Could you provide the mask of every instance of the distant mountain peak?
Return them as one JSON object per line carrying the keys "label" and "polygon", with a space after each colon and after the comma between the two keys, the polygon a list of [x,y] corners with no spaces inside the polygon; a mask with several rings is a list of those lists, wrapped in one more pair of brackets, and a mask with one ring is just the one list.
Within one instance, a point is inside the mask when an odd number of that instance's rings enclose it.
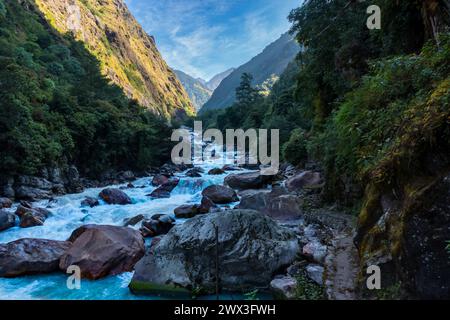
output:
{"label": "distant mountain peak", "polygon": [[201,110],[201,112],[216,109],[223,109],[232,105],[235,101],[235,89],[239,86],[242,73],[250,73],[253,77],[253,85],[257,86],[262,85],[270,78],[281,75],[291,61],[293,61],[300,50],[300,46],[289,33],[284,33],[275,41],[270,44],[259,54],[241,66],[234,70],[225,78],[220,83],[207,103],[205,103]]}
{"label": "distant mountain peak", "polygon": [[214,91],[226,77],[228,77],[235,69],[236,68],[231,68],[214,76],[206,83],[206,85],[210,90]]}

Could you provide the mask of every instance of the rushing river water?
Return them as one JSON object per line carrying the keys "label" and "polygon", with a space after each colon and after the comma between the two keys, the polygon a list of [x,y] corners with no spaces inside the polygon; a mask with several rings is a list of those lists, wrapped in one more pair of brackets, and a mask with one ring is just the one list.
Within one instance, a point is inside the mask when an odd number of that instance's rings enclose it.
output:
{"label": "rushing river water", "polygon": [[[208,170],[219,165],[212,162],[200,165],[205,171],[201,178],[193,178],[187,177],[182,173],[176,175],[181,179],[179,185],[173,190],[170,198],[164,199],[152,199],[146,196],[156,188],[151,185],[152,177],[142,178],[132,182],[136,188],[124,189],[134,203],[127,205],[108,205],[100,200],[100,206],[92,208],[81,206],[81,202],[86,196],[97,197],[102,188],[90,188],[79,194],[70,194],[56,198],[51,202],[45,200],[35,203],[35,207],[48,207],[52,214],[46,221],[44,225],[25,229],[17,226],[0,233],[0,243],[5,243],[23,238],[38,238],[56,240],[66,240],[75,229],[85,224],[101,224],[122,226],[125,219],[141,214],[149,216],[160,213],[173,215],[174,208],[187,203],[200,203],[202,190],[211,184],[222,184],[226,174],[216,176],[207,174]],[[125,273],[94,281],[81,280],[81,290],[68,290],[66,283],[68,275],[61,273],[54,274],[30,276],[8,279],[0,277],[0,299],[80,299],[84,300],[95,299],[159,299],[158,297],[136,296],[130,293],[128,286],[133,274]],[[221,297],[229,299],[242,297],[229,295]],[[176,223],[184,223],[184,219],[177,219]],[[124,188],[124,184],[111,187]],[[17,204],[11,208],[11,212],[15,211]],[[147,247],[151,241],[147,241]],[[138,228],[139,224],[134,228]]]}

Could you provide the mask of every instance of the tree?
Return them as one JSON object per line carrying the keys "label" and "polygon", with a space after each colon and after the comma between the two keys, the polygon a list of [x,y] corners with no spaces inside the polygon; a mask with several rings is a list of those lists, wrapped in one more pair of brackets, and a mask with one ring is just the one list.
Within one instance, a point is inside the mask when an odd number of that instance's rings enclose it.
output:
{"label": "tree", "polygon": [[257,98],[258,92],[255,88],[252,87],[252,83],[253,77],[251,74],[247,73],[243,73],[241,77],[241,81],[239,86],[236,89],[236,94],[237,102],[239,105],[246,106],[250,106],[255,100]]}

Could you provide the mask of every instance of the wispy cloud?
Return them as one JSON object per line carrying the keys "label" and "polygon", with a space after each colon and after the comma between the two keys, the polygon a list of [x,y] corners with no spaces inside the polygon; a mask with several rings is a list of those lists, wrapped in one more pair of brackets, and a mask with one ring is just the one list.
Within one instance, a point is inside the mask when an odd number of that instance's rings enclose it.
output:
{"label": "wispy cloud", "polygon": [[299,5],[300,0],[155,0],[125,0],[130,9],[147,32],[155,36],[159,49],[169,65],[176,69],[180,69],[194,76],[208,79],[214,75],[231,67],[236,67],[247,61],[257,54],[267,45],[278,38],[280,34],[288,30],[289,26],[286,17],[290,10]]}

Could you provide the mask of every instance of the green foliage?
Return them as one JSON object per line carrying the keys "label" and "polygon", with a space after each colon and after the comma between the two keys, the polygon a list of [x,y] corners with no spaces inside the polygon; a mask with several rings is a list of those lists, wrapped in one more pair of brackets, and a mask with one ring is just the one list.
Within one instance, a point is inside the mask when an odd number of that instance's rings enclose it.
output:
{"label": "green foliage", "polygon": [[245,300],[253,300],[251,301],[259,300],[258,296],[259,290],[257,289],[254,290],[247,293],[244,293]]}
{"label": "green foliage", "polygon": [[307,160],[308,155],[307,150],[307,145],[306,134],[303,129],[297,128],[292,133],[287,143],[283,147],[283,158],[290,163],[296,165],[300,165],[304,164]]}
{"label": "green foliage", "polygon": [[297,282],[297,286],[295,294],[295,299],[300,300],[325,300],[325,295],[324,288],[320,286],[303,274],[302,274],[296,277]]}
{"label": "green foliage", "polygon": [[[0,145],[2,146],[0,156],[0,173],[17,174],[35,174],[44,167],[54,165],[76,164],[83,173],[94,176],[103,171],[110,169],[128,169],[143,170],[150,164],[158,165],[166,159],[170,145],[170,132],[165,122],[127,98],[118,87],[110,85],[107,79],[100,74],[98,61],[86,51],[84,44],[74,41],[69,34],[63,37],[41,24],[41,19],[35,12],[26,10],[15,1],[4,2],[0,0]],[[7,12],[8,19],[1,19],[2,12]]]}
{"label": "green foliage", "polygon": [[385,179],[393,173],[386,168],[375,170],[387,162],[392,162],[394,156],[405,171],[411,165],[413,156],[418,157],[420,151],[428,145],[436,143],[437,139],[445,141],[450,138],[448,131],[439,130],[439,136],[435,135],[439,128],[445,129],[445,117],[449,115],[449,68],[447,62],[450,58],[450,36],[443,36],[440,49],[431,44],[424,47],[421,55],[411,55],[379,60],[371,64],[369,75],[365,76],[360,87],[348,94],[341,106],[328,120],[322,133],[315,136],[309,146],[310,152],[323,161],[330,177],[348,176],[359,182],[369,174],[378,179]]}

